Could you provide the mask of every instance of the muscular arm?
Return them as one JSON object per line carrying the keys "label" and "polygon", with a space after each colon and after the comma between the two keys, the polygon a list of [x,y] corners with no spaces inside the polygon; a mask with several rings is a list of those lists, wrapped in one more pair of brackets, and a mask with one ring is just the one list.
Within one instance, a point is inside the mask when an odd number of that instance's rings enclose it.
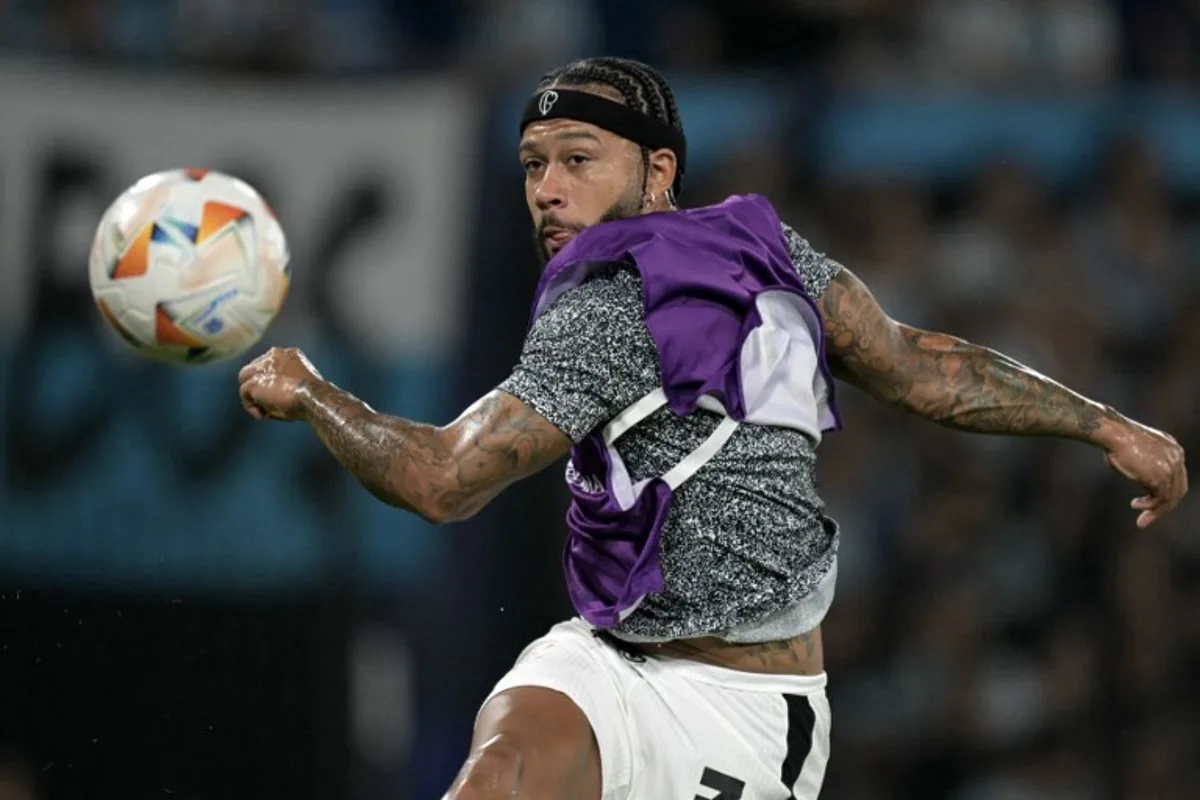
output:
{"label": "muscular arm", "polygon": [[382,414],[337,387],[320,380],[306,380],[297,388],[298,417],[307,421],[337,460],[379,499],[440,524],[469,518],[509,485],[542,470],[568,454],[570,447],[646,391],[642,379],[648,370],[653,385],[656,368],[654,345],[641,322],[641,295],[639,285],[615,267],[612,274],[594,279],[570,292],[542,314],[527,335],[519,363],[506,381],[445,427],[430,426]]}
{"label": "muscular arm", "polygon": [[819,302],[826,331],[826,352],[835,375],[878,399],[953,429],[991,434],[1064,437],[1105,445],[1121,417],[1112,409],[1088,399],[1001,354],[947,335],[916,329],[894,321],[881,309],[865,285],[848,270],[842,269],[825,290]]}
{"label": "muscular arm", "polygon": [[478,512],[504,488],[543,469],[568,453],[571,443],[567,436],[518,399],[501,391],[492,391],[464,412],[456,421],[444,427],[429,426],[376,412],[362,401],[324,381],[311,381],[300,387],[299,401],[303,416],[337,460],[377,498],[439,524],[464,520]]}

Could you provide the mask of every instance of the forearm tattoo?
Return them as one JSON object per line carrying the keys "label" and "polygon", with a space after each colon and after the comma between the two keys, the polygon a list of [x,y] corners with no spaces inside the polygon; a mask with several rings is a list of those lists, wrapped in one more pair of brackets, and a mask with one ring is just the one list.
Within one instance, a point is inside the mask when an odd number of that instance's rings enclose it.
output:
{"label": "forearm tattoo", "polygon": [[849,270],[843,270],[826,289],[820,302],[825,324],[827,354],[836,376],[855,385],[876,398],[952,428],[979,433],[1066,437],[1092,442],[1106,420],[1114,417],[1114,411],[1081,395],[999,353],[944,334],[919,330],[892,321],[881,309],[867,288]]}

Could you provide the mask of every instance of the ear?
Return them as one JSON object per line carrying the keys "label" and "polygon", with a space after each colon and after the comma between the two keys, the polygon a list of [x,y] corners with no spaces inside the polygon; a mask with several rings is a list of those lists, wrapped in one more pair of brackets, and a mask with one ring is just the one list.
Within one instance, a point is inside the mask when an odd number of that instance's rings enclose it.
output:
{"label": "ear", "polygon": [[660,149],[650,153],[648,161],[648,171],[646,185],[647,195],[655,197],[666,197],[668,192],[672,187],[676,176],[677,162],[675,154],[670,149]]}

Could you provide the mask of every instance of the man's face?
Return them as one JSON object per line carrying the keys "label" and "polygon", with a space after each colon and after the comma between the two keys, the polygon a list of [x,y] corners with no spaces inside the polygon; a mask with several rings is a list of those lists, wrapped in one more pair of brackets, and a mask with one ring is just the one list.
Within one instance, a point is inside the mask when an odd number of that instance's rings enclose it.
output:
{"label": "man's face", "polygon": [[525,195],[534,225],[535,246],[543,262],[548,261],[580,231],[600,222],[634,216],[643,212],[641,149],[635,144],[593,125],[566,119],[554,119],[531,124],[525,129],[519,152],[525,175]]}

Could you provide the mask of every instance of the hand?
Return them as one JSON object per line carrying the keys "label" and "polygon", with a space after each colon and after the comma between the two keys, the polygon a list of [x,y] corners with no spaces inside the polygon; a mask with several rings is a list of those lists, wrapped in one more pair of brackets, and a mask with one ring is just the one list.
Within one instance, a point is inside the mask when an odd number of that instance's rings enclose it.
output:
{"label": "hand", "polygon": [[257,419],[270,419],[282,421],[292,421],[298,419],[300,410],[299,397],[301,387],[308,382],[322,380],[321,375],[301,351],[294,348],[272,348],[243,368],[238,375],[242,405],[250,415]]}
{"label": "hand", "polygon": [[1143,487],[1148,493],[1131,501],[1131,507],[1141,512],[1137,520],[1138,527],[1144,529],[1172,511],[1187,493],[1188,485],[1184,451],[1177,441],[1169,435],[1128,420],[1112,444],[1107,445],[1106,461],[1114,470]]}

